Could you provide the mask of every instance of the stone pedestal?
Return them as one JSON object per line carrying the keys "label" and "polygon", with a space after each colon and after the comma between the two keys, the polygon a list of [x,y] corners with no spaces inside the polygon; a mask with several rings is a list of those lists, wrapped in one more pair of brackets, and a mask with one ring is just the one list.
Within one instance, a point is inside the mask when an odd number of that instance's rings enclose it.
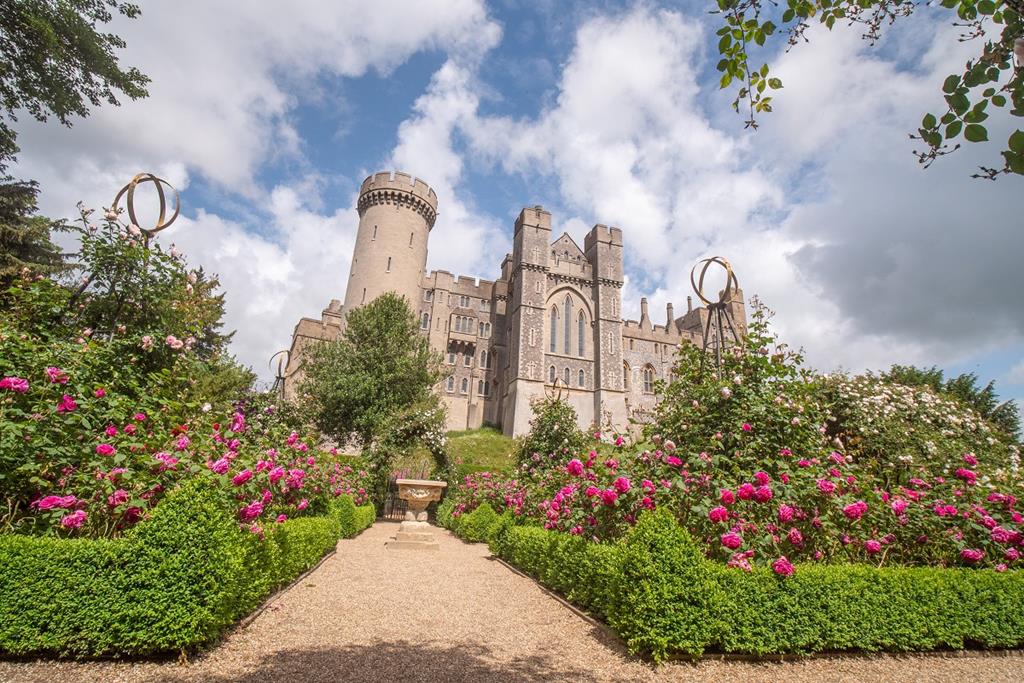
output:
{"label": "stone pedestal", "polygon": [[407,502],[407,509],[404,520],[401,524],[395,538],[386,544],[387,549],[438,550],[439,545],[432,532],[433,528],[427,521],[426,509],[431,502],[440,500],[442,490],[448,485],[442,481],[398,479],[397,483],[399,488],[399,498]]}

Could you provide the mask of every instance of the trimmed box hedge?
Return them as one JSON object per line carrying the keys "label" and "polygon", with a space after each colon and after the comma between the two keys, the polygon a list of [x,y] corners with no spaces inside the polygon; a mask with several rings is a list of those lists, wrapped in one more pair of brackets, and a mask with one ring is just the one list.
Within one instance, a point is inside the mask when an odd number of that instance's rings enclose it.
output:
{"label": "trimmed box hedge", "polygon": [[562,533],[502,523],[491,533],[492,552],[601,617],[625,640],[630,649],[660,660],[672,653],[696,656],[708,650],[759,655],[854,650],[918,651],[966,647],[1017,647],[1024,644],[1024,572],[934,568],[879,568],[863,565],[798,565],[792,577],[779,577],[767,569],[735,570],[707,561],[689,536],[667,512],[644,513],[634,528],[616,544],[596,544]]}
{"label": "trimmed box hedge", "polygon": [[[222,493],[198,480],[186,483],[171,493],[154,509],[152,517],[118,539],[63,539],[0,534],[0,652],[11,655],[48,653],[73,656],[138,655],[185,650],[212,641],[239,618],[252,611],[274,589],[288,582],[318,562],[336,543],[343,530],[337,514],[293,519],[267,526],[265,540],[241,530]],[[372,522],[372,506],[355,509],[357,532],[366,526],[367,508]]]}

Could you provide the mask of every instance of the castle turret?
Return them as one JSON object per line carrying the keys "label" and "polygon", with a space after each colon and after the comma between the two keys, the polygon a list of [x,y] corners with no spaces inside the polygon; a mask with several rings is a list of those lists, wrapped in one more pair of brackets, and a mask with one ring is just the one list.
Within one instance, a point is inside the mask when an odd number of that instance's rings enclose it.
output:
{"label": "castle turret", "polygon": [[435,192],[423,181],[401,172],[383,172],[367,177],[362,184],[357,206],[360,219],[343,307],[346,312],[371,301],[385,292],[391,291],[407,298],[414,308],[420,298],[420,286],[426,265],[428,236],[437,216],[437,198]]}

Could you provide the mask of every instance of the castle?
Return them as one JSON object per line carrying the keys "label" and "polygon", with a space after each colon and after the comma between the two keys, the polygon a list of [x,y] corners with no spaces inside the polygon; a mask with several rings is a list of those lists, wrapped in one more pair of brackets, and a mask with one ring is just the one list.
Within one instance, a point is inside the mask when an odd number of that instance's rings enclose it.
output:
{"label": "castle", "polygon": [[[532,401],[557,391],[575,410],[584,429],[594,425],[625,429],[631,418],[642,420],[655,404],[654,382],[669,379],[677,347],[685,342],[701,345],[709,311],[689,305],[679,318],[669,302],[663,326],[651,322],[646,299],[641,299],[641,320],[622,320],[623,238],[621,229],[597,224],[586,234],[582,250],[567,233],[552,240],[551,214],[539,206],[523,209],[514,223],[513,251],[502,259],[499,278],[493,281],[453,275],[446,271],[426,272],[428,237],[437,217],[438,199],[427,183],[404,173],[383,172],[367,177],[361,186],[357,207],[360,220],[343,304],[334,299],[318,319],[302,318],[295,327],[284,379],[284,395],[293,398],[302,375],[303,351],[313,342],[338,338],[344,324],[344,313],[390,290],[409,300],[432,349],[442,353],[448,374],[436,389],[448,410],[448,430],[475,428],[487,423],[501,427],[505,434],[517,436],[528,432]],[[747,326],[741,291],[728,305],[741,335]]]}

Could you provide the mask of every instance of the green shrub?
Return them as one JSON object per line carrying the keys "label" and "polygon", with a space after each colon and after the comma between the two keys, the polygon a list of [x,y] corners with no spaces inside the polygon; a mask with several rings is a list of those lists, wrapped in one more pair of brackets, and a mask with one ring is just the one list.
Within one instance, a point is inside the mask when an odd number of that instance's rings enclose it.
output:
{"label": "green shrub", "polygon": [[484,503],[471,512],[460,516],[458,521],[456,533],[467,541],[474,542],[487,542],[492,528],[499,523],[499,517],[489,503]]}
{"label": "green shrub", "polygon": [[604,619],[625,640],[633,652],[643,652],[659,660],[672,653],[695,655],[707,650],[758,655],[852,650],[919,651],[970,646],[1017,647],[1024,643],[1024,614],[1018,609],[1024,598],[1024,573],[973,569],[921,568],[879,568],[863,565],[798,564],[793,575],[785,578],[759,567],[747,572],[704,560],[690,536],[666,513],[645,513],[627,536],[613,544],[590,543],[578,537],[530,526],[499,525],[491,537],[492,552]]}
{"label": "green shrub", "polygon": [[438,525],[449,530],[455,531],[454,526],[458,519],[457,517],[453,517],[452,514],[455,504],[455,496],[447,496],[438,506],[436,512],[436,520]]}
{"label": "green shrub", "polygon": [[[139,655],[191,648],[211,641],[238,618],[251,611],[272,591],[313,566],[336,544],[342,529],[337,515],[297,518],[265,527],[265,539],[241,530],[222,493],[205,480],[192,480],[168,494],[148,519],[118,539],[64,539],[10,535],[0,537],[0,652],[8,654],[51,653],[76,656]],[[370,505],[352,509],[352,536],[375,519]]]}
{"label": "green shrub", "polygon": [[372,525],[376,519],[376,511],[375,506],[370,502],[365,505],[356,507],[356,511],[355,518],[356,528],[353,536],[364,530]]}

